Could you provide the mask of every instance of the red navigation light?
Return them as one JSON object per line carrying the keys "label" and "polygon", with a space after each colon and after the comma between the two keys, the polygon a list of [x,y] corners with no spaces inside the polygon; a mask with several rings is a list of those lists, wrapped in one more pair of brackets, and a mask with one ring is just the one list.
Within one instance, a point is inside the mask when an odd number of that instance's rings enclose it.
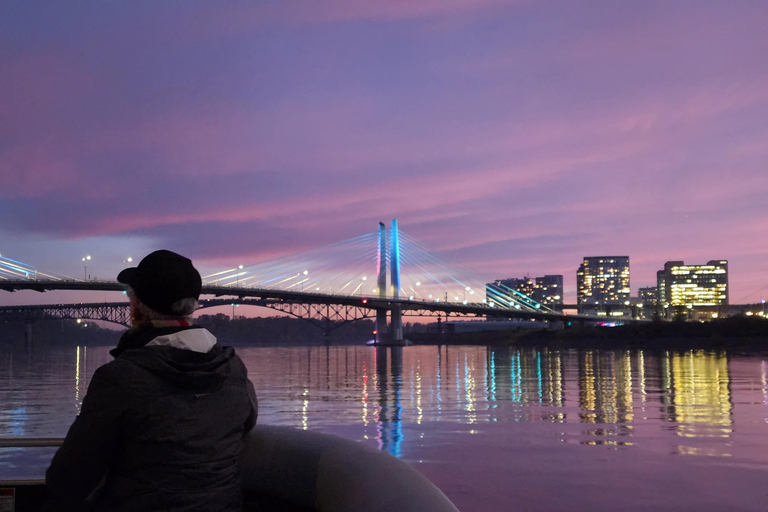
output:
{"label": "red navigation light", "polygon": [[368,299],[363,299],[362,302],[364,304],[366,304],[368,301]]}

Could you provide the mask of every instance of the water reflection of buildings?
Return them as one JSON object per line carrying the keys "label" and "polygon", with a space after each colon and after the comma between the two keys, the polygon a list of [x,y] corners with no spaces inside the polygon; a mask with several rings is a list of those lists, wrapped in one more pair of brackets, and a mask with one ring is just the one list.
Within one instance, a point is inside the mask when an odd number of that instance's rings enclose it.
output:
{"label": "water reflection of buildings", "polygon": [[732,408],[728,359],[725,353],[712,353],[701,351],[691,351],[684,353],[666,353],[663,358],[663,367],[665,371],[665,385],[671,392],[671,401],[664,409],[667,419],[677,424],[678,435],[689,438],[702,437],[730,437],[732,433]]}
{"label": "water reflection of buildings", "polygon": [[[729,436],[731,432],[731,402],[728,361],[725,355],[700,352],[666,353],[620,350],[565,351],[507,346],[487,347],[428,346],[393,349],[358,347],[266,348],[244,353],[261,398],[262,418],[269,422],[308,428],[325,428],[334,431],[341,426],[359,425],[362,437],[377,442],[382,449],[399,456],[406,440],[417,442],[432,432],[429,422],[449,422],[468,425],[468,433],[482,432],[482,423],[509,422],[575,423],[584,425],[585,444],[630,445],[637,428],[663,421],[663,432],[672,432],[679,438]],[[248,354],[259,355],[249,363]],[[683,446],[679,453],[693,453]]]}
{"label": "water reflection of buildings", "polygon": [[[490,431],[491,423],[533,422],[563,424],[554,428],[567,443],[576,438],[566,433],[586,434],[585,444],[631,444],[639,429],[657,428],[678,453],[726,455],[733,428],[730,364],[725,353],[690,351],[686,353],[609,350],[567,351],[509,346],[484,347],[428,346],[391,350],[356,346],[239,348],[260,398],[260,422],[339,432],[377,442],[382,449],[399,456],[408,443],[428,442],[435,431],[430,422],[461,424],[468,433]],[[60,418],[54,431],[63,434],[76,415],[94,369],[111,359],[107,347],[63,347],[47,353],[31,355],[8,352],[0,355],[0,429],[9,435],[51,432],[41,412]],[[762,363],[756,374],[758,400],[768,404],[768,364]],[[35,383],[30,386],[19,386],[16,382]]]}
{"label": "water reflection of buildings", "polygon": [[[587,431],[587,434],[606,437],[631,435],[632,423],[634,418],[632,370],[630,351],[581,351],[579,355],[579,401],[581,409],[580,418],[585,423],[601,426]],[[588,440],[588,444],[627,444],[626,441],[617,441],[605,439],[600,442]]]}
{"label": "water reflection of buildings", "polygon": [[[561,411],[553,411],[550,407],[562,407],[565,401],[562,352],[543,349],[523,349],[511,347],[497,347],[488,350],[489,384],[489,394],[488,398],[491,402],[502,401],[510,401],[521,405],[513,410],[513,420],[542,419],[556,421],[564,421],[566,415]],[[491,421],[498,421],[498,417],[494,415]],[[541,407],[527,407],[534,404]]]}

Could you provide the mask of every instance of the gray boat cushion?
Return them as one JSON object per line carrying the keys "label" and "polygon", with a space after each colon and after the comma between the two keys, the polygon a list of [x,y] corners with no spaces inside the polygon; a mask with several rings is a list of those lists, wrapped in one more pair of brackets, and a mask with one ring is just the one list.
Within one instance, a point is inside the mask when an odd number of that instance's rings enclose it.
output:
{"label": "gray boat cushion", "polygon": [[388,454],[346,439],[319,433],[274,426],[258,426],[247,436],[241,466],[241,475],[245,492],[270,496],[294,505],[321,512],[459,512],[444,494],[426,478],[408,464]]}

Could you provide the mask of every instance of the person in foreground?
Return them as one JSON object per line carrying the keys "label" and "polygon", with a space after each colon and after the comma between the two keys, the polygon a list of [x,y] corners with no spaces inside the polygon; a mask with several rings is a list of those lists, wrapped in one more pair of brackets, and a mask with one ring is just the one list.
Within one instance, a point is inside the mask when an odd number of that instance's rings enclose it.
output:
{"label": "person in foreground", "polygon": [[83,401],[81,410],[46,472],[46,481],[51,500],[45,510],[152,511],[236,511],[242,508],[242,492],[238,466],[243,438],[255,425],[258,410],[255,393],[244,365],[231,347],[222,347],[209,331],[189,324],[201,291],[201,277],[188,258],[162,249],[149,255],[136,267],[123,270],[117,280],[127,286],[133,325],[110,353],[116,358],[96,370]]}

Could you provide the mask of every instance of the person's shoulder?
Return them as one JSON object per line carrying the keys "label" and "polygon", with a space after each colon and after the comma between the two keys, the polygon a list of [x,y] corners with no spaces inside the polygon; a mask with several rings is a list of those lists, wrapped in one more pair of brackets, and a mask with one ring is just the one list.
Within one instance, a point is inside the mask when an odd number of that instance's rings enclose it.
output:
{"label": "person's shoulder", "polygon": [[244,375],[247,375],[247,369],[243,361],[236,351],[234,347],[229,346],[225,346],[219,345],[219,349],[221,352],[228,360],[229,365],[234,369],[240,372]]}
{"label": "person's shoulder", "polygon": [[138,370],[137,366],[127,358],[117,357],[117,358],[99,367],[94,373],[93,378],[106,380],[119,379],[123,378],[127,375],[132,373]]}

